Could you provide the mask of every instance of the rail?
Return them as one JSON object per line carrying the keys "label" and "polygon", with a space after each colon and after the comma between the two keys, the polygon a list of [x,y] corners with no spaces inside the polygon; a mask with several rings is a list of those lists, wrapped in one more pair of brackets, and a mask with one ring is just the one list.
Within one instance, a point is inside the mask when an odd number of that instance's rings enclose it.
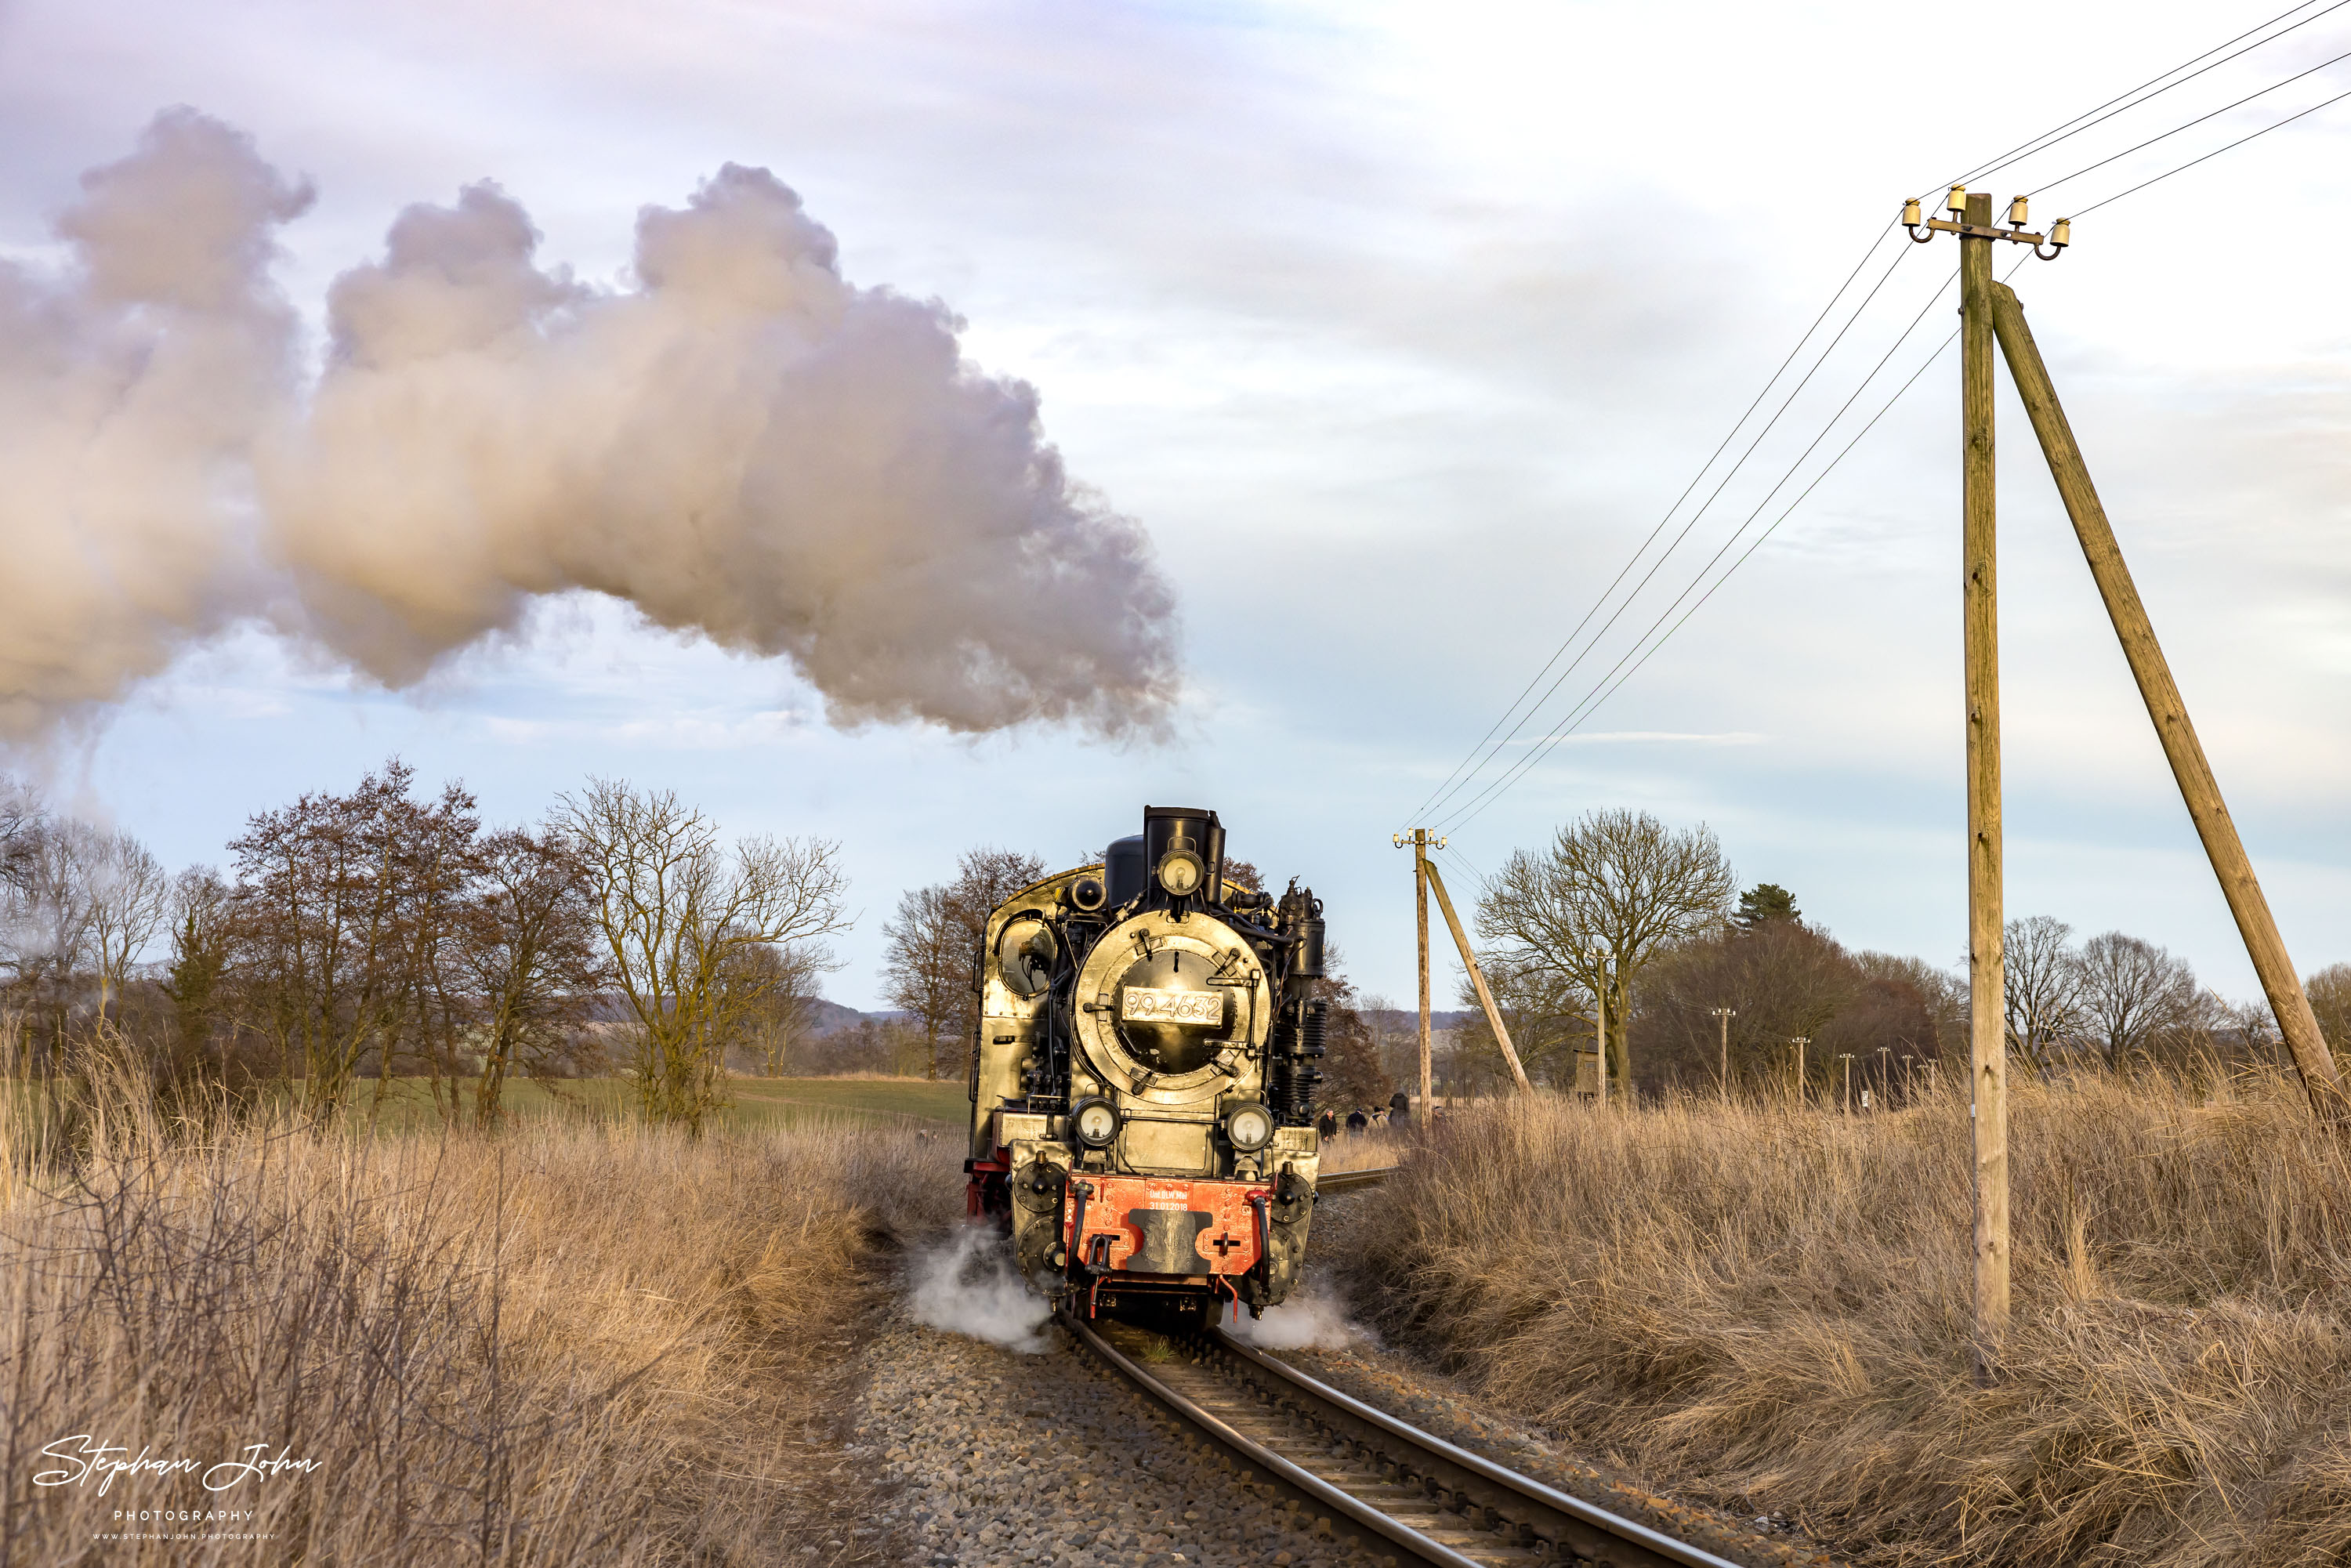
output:
{"label": "rail", "polygon": [[[1386,1542],[1405,1562],[1455,1568],[1489,1568],[1586,1560],[1604,1568],[1739,1568],[1730,1561],[1539,1482],[1401,1421],[1213,1329],[1196,1338],[1171,1340],[1116,1325],[1106,1333],[1066,1312],[1061,1319],[1081,1345],[1156,1402],[1232,1455],[1246,1481],[1260,1476],[1292,1495],[1322,1528]],[[1178,1354],[1149,1365],[1112,1343],[1111,1334],[1173,1347]]]}
{"label": "rail", "polygon": [[1377,1185],[1401,1169],[1397,1165],[1322,1174],[1315,1184],[1318,1196],[1328,1196]]}

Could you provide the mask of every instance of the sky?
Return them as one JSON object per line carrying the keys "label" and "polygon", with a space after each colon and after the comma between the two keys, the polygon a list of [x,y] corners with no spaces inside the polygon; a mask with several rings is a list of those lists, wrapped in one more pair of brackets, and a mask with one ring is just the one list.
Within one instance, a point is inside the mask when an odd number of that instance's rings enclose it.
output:
{"label": "sky", "polygon": [[[163,673],[11,758],[72,808],[138,833],[172,864],[218,860],[246,816],[402,756],[427,783],[462,778],[494,821],[528,821],[592,775],[677,789],[734,831],[839,840],[860,916],[828,994],[878,1007],[882,926],[899,897],[985,843],[1071,864],[1164,802],[1217,809],[1235,854],[1316,889],[1357,982],[1408,1006],[1413,982],[1411,866],[1390,836],[1421,820],[1447,832],[1445,874],[1466,904],[1479,875],[1591,809],[1628,806],[1716,832],[1741,883],[1777,882],[1841,941],[1957,964],[1965,944],[1957,392],[1950,238],[1915,247],[1888,225],[1901,204],[2273,16],[2282,5],[1983,5],[1965,47],[1939,10],[1880,5],[675,4],[0,3],[0,256],[35,271],[66,265],[53,228],[88,169],[122,158],[158,111],[184,103],[238,128],[317,199],[280,230],[274,275],[323,364],[329,284],[381,256],[394,217],[488,179],[529,213],[542,264],[625,290],[639,210],[681,204],[727,162],[768,168],[838,240],[843,277],[952,311],[968,364],[1034,388],[1042,431],[1086,496],[1140,528],[1179,607],[1182,685],[1167,725],[1121,737],[1050,723],[974,736],[920,721],[836,723],[804,670],[651,626],[616,600],[565,592],[398,690],[252,622],[191,643]],[[2059,260],[2003,255],[2287,942],[2304,971],[2351,957],[2351,547],[2345,497],[2351,419],[2351,100],[2082,216]],[[2003,382],[1999,408],[2008,909],[2166,944],[2232,997],[2253,980],[2022,413]],[[1980,183],[2045,225],[2350,87],[2351,16],[2321,3],[2296,30]],[[1682,496],[1848,275],[1855,299],[1886,279],[1745,465]],[[1419,814],[1564,640],[1604,622],[1719,481],[1721,494],[1473,789]],[[1726,567],[1802,491],[1782,523],[1576,728],[1564,716],[1727,541]],[[1804,486],[1914,371],[1917,377],[1815,488]],[[1487,781],[1540,749],[1541,759],[1469,813]],[[1781,482],[1855,386],[1852,412]],[[39,591],[0,563],[0,602]]]}

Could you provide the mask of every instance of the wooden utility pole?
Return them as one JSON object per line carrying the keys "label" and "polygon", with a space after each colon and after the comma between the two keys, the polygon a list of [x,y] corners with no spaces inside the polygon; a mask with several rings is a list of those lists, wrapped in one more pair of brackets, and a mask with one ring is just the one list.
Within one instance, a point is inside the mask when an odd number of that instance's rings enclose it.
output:
{"label": "wooden utility pole", "polygon": [[[1423,860],[1424,874],[1437,895],[1443,915],[1469,976],[1482,1009],[1520,1092],[1531,1095],[1532,1088],[1500,1016],[1435,863]],[[1423,965],[1426,969],[1426,952],[1424,947]]]}
{"label": "wooden utility pole", "polygon": [[1839,1059],[1844,1064],[1842,1106],[1843,1113],[1850,1117],[1852,1109],[1851,1101],[1851,1071],[1852,1053],[1841,1053]]}
{"label": "wooden utility pole", "polygon": [[1730,1019],[1735,1015],[1734,1010],[1727,1008],[1718,1008],[1711,1010],[1720,1025],[1720,1056],[1719,1082],[1720,1092],[1724,1099],[1728,1100],[1728,1028]]}
{"label": "wooden utility pole", "polygon": [[1418,997],[1418,1049],[1420,1124],[1424,1129],[1431,1124],[1434,1110],[1428,913],[1428,877],[1431,871],[1426,853],[1433,836],[1426,828],[1415,828],[1408,840],[1399,836],[1394,841],[1399,846],[1409,841],[1415,852],[1416,900]]}
{"label": "wooden utility pole", "polygon": [[2183,798],[2314,1109],[2328,1124],[2341,1124],[2351,1111],[2338,1069],[2283,941],[2110,526],[2015,294],[2004,285],[1990,286],[1991,324]]}
{"label": "wooden utility pole", "polygon": [[[1975,1166],[1973,1245],[1976,1371],[1980,1381],[1989,1381],[1996,1368],[2010,1310],[2010,1220],[2007,1158],[2001,797],[1996,580],[1996,518],[1991,238],[1962,231],[1961,235],[1963,656],[1966,720],[1971,1073]],[[1991,193],[1966,193],[1963,222],[1969,229],[1991,227]]]}
{"label": "wooden utility pole", "polygon": [[1594,988],[1594,1011],[1597,1054],[1597,1103],[1604,1109],[1607,1103],[1609,1067],[1606,987],[1607,968],[1604,960],[1604,949],[1593,948],[1593,955],[1600,962],[1601,983]]}
{"label": "wooden utility pole", "polygon": [[1794,1086],[1798,1105],[1803,1104],[1805,1098],[1805,1049],[1809,1042],[1809,1037],[1791,1037],[1791,1042],[1794,1050],[1795,1075]]}

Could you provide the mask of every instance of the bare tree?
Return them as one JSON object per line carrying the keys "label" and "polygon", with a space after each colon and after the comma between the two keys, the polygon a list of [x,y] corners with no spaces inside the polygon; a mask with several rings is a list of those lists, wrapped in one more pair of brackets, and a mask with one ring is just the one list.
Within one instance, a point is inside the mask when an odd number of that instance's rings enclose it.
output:
{"label": "bare tree", "polygon": [[955,1024],[970,985],[973,956],[946,886],[932,885],[902,892],[893,918],[884,923],[883,998],[891,1007],[912,1016],[926,1042],[925,1076],[937,1079],[945,1040],[953,1040]]}
{"label": "bare tree", "polygon": [[[1374,994],[1364,998],[1359,1006],[1384,1072],[1395,1083],[1415,1080],[1417,1070],[1417,1020],[1385,995]],[[1514,1044],[1519,1040],[1518,1025],[1506,1016],[1506,1026],[1511,1029]]]}
{"label": "bare tree", "polygon": [[1558,831],[1547,850],[1515,852],[1480,894],[1478,919],[1480,933],[1505,961],[1607,998],[1609,1023],[1605,1069],[1613,1080],[1631,1083],[1630,1040],[1625,1026],[1634,979],[1666,947],[1719,928],[1736,883],[1714,834],[1703,825],[1676,832],[1648,813],[1618,809],[1593,812]]}
{"label": "bare tree", "polygon": [[423,1067],[435,1104],[445,1121],[455,1122],[462,1113],[463,1047],[471,1035],[475,1016],[462,967],[463,940],[482,868],[479,822],[472,795],[453,783],[436,804],[427,805],[402,794],[386,804],[386,834],[394,851],[398,895],[396,933],[405,950],[399,964],[406,998],[379,1055],[378,1100],[390,1083],[395,1053]]}
{"label": "bare tree", "polygon": [[948,883],[903,893],[893,919],[885,925],[884,996],[893,1007],[915,1016],[933,1049],[926,1076],[936,1079],[946,1061],[962,1061],[965,1048],[976,1042],[978,1020],[977,978],[987,919],[1001,903],[1044,875],[1043,862],[1036,856],[985,846],[960,856],[956,876]]}
{"label": "bare tree", "polygon": [[2069,944],[2071,926],[2051,916],[2039,915],[2008,921],[2004,939],[2004,996],[2007,1030],[2011,1046],[2044,1071],[2049,1067],[2052,1051],[2079,1030],[2083,1020],[2084,977],[2079,955]]}
{"label": "bare tree", "polygon": [[1873,981],[1906,986],[1917,993],[1930,1024],[1930,1037],[1917,1055],[1938,1057],[1947,1045],[1956,1049],[1965,1041],[1969,1013],[1968,985],[1964,972],[1943,968],[1918,957],[1866,950],[1855,956],[1857,965]]}
{"label": "bare tree", "polygon": [[457,950],[471,1040],[479,1058],[473,1115],[478,1125],[492,1126],[503,1117],[503,1087],[517,1071],[537,1077],[569,1046],[582,1027],[605,978],[604,954],[590,906],[588,870],[571,840],[559,831],[509,829],[486,835],[479,845],[475,884],[465,906]]}
{"label": "bare tree", "polygon": [[[956,877],[948,885],[950,911],[962,934],[965,983],[954,1019],[952,1038],[977,1060],[980,998],[977,983],[977,966],[987,920],[995,909],[1018,892],[1042,878],[1046,868],[1039,856],[987,846],[968,852],[959,858]],[[957,1076],[967,1064],[957,1058]]]}
{"label": "bare tree", "polygon": [[386,1094],[395,1057],[407,1042],[422,1046],[438,1085],[444,1047],[455,1026],[440,961],[469,879],[469,847],[476,828],[471,795],[454,782],[431,804],[412,799],[413,770],[395,758],[347,795],[305,794],[292,806],[249,818],[246,831],[231,843],[239,878],[233,898],[237,968],[254,1004],[250,1015],[276,1046],[286,1077],[301,1081],[300,1101],[315,1118],[333,1116],[348,1103],[356,1075],[371,1052],[377,1067],[377,1103]]}
{"label": "bare tree", "polygon": [[642,791],[623,782],[594,779],[579,794],[564,796],[559,817],[588,868],[591,904],[612,975],[634,1023],[639,1105],[648,1119],[674,1123],[696,1133],[718,1102],[725,1048],[768,994],[747,975],[738,955],[747,947],[810,942],[850,927],[837,844],[826,840],[745,839],[726,852],[712,822],[666,791]]}
{"label": "bare tree", "polygon": [[2196,1011],[2199,991],[2188,962],[2147,941],[2113,930],[2085,941],[2078,957],[2080,989],[2078,1009],[2083,1025],[2096,1034],[2110,1069],[2119,1067],[2127,1055],[2144,1050],[2154,1037],[2189,1024]]}
{"label": "bare tree", "polygon": [[861,1017],[855,1023],[802,1040],[796,1063],[802,1073],[816,1075],[874,1071],[904,1077],[918,1069],[928,1050],[928,1042],[916,1028],[904,1019]]}
{"label": "bare tree", "polygon": [[25,1010],[36,1072],[53,1071],[66,1051],[80,979],[90,971],[93,953],[90,867],[100,834],[85,822],[45,818],[25,835],[17,849],[18,886],[10,889],[5,936],[11,986]]}
{"label": "bare tree", "polygon": [[739,1037],[730,1044],[746,1053],[762,1077],[781,1077],[821,995],[821,975],[841,966],[828,944],[810,940],[778,946],[757,946],[742,949],[737,957],[740,972],[730,977],[730,984],[749,988],[757,995],[754,1003],[743,1012]]}
{"label": "bare tree", "polygon": [[[1478,957],[1498,1010],[1530,1080],[1563,1090],[1573,1089],[1577,1055],[1593,1042],[1592,993],[1583,983],[1542,963],[1497,950],[1481,952]],[[1460,977],[1455,1002],[1471,1015],[1459,1031],[1454,1052],[1457,1070],[1477,1079],[1499,1082],[1507,1071],[1499,1046],[1467,972]],[[1417,1072],[1417,1020],[1407,1011],[1398,1033],[1405,1055],[1397,1077],[1413,1082]]]}
{"label": "bare tree", "polygon": [[2324,1035],[2339,1059],[2351,1052],[2351,963],[2335,963],[2313,974],[2304,985]]}
{"label": "bare tree", "polygon": [[38,794],[14,776],[0,775],[0,909],[5,909],[5,897],[10,891],[21,894],[30,891],[30,858],[46,817]]}
{"label": "bare tree", "polygon": [[122,989],[134,965],[162,928],[170,910],[172,883],[157,856],[127,832],[91,832],[84,837],[79,856],[88,915],[89,947],[99,983],[98,1015],[103,1022],[112,998]]}
{"label": "bare tree", "polygon": [[[1827,1082],[1836,1047],[1869,1049],[1878,1040],[1863,1039],[1884,1022],[1876,1015],[1899,999],[1873,992],[1873,981],[1834,939],[1787,914],[1702,936],[1668,950],[1653,967],[1638,998],[1635,1020],[1663,1071],[1695,1086],[1714,1084],[1720,1071],[1721,1026],[1714,1009],[1733,1009],[1729,1035],[1730,1081],[1776,1094],[1796,1086],[1799,1054],[1791,1042],[1799,1036],[1811,1042],[1801,1059],[1807,1084]],[[1844,1019],[1844,1039],[1833,1039],[1832,1026]],[[1928,1032],[1920,1009],[1914,1033]],[[1854,1016],[1868,1001],[1867,1018]]]}

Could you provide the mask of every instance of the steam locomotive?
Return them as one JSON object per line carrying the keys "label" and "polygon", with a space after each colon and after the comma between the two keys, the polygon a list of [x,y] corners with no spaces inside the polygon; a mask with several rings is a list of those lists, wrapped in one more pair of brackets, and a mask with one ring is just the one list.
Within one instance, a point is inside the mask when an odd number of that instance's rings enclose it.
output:
{"label": "steam locomotive", "polygon": [[990,914],[975,966],[980,1013],[968,1076],[973,1114],[967,1210],[1008,1230],[1020,1270],[1057,1303],[1072,1302],[1087,1316],[1217,1322],[1229,1301],[1260,1315],[1298,1283],[1314,1198],[1320,1150],[1313,1112],[1329,1005],[1309,994],[1325,971],[1322,904],[1295,882],[1278,898],[1225,877],[1225,831],[1212,810],[1145,807],[1143,833],[1111,842],[1102,862],[1057,873],[1019,891]]}

